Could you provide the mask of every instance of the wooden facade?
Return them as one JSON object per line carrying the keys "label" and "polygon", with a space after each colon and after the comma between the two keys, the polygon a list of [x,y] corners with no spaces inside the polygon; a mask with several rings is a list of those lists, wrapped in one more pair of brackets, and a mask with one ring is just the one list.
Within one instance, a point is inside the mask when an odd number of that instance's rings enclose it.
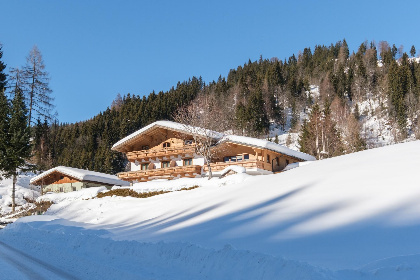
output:
{"label": "wooden facade", "polygon": [[[192,136],[172,129],[158,126],[152,127],[137,134],[132,137],[128,137],[127,143],[119,144],[117,149],[113,147],[116,150],[125,153],[130,163],[130,171],[119,173],[118,177],[123,180],[134,182],[141,182],[156,179],[172,179],[182,177],[200,177],[208,173],[208,168],[204,161],[195,151],[196,147]],[[214,150],[216,155],[213,160],[210,166],[214,175],[217,176],[222,170],[231,165],[238,165],[246,168],[247,173],[252,174],[267,174],[279,172],[291,163],[303,161],[302,159],[288,155],[272,150],[254,145],[239,143],[227,140],[214,146]]]}
{"label": "wooden facade", "polygon": [[76,191],[80,190],[84,188],[93,187],[105,186],[110,188],[114,184],[109,184],[84,180],[78,180],[78,179],[60,172],[59,171],[55,171],[43,177],[38,180],[30,183],[33,185],[41,186],[43,192],[67,192]]}

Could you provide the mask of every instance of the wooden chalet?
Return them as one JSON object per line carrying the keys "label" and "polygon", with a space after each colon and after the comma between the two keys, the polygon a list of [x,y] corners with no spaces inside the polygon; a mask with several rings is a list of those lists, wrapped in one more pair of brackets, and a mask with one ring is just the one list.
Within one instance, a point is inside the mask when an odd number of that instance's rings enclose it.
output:
{"label": "wooden chalet", "polygon": [[[183,177],[198,177],[207,176],[208,170],[204,158],[196,153],[196,147],[189,129],[178,123],[167,121],[158,121],[139,130],[117,142],[111,149],[125,153],[130,163],[129,171],[118,174],[119,179],[135,182],[147,181],[155,179],[171,179]],[[255,175],[262,174],[269,174],[283,170],[288,164],[316,159],[312,156],[292,150],[280,145],[264,140],[241,136],[227,135],[213,131],[210,136],[214,142],[214,148],[217,155],[210,165],[214,176],[218,176],[228,166],[236,165],[244,167],[247,173]]]}
{"label": "wooden chalet", "polygon": [[62,166],[58,166],[42,173],[30,180],[30,184],[40,186],[44,192],[67,192],[80,190],[84,188],[103,186],[110,188],[115,185],[124,186],[130,186],[128,182],[121,180],[116,176],[92,171]]}

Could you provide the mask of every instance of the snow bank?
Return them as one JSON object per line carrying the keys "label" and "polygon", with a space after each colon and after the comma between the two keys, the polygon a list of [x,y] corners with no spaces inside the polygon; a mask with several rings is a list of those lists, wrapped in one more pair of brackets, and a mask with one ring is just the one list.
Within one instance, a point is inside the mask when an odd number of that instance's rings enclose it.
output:
{"label": "snow bank", "polygon": [[307,165],[313,162],[311,161],[308,161],[304,162],[298,162],[290,164],[289,164],[282,170],[284,171],[291,170],[291,169]]}
{"label": "snow bank", "polygon": [[208,180],[208,178],[181,178],[174,180],[156,180],[145,182],[136,183],[129,188],[139,192],[169,191],[176,191],[185,188],[190,188],[195,186],[204,187],[219,187],[227,185],[240,183],[252,177],[251,175],[245,174],[237,174],[235,175],[229,176],[221,179],[215,178]]}
{"label": "snow bank", "polygon": [[54,203],[59,203],[64,201],[69,202],[77,200],[89,199],[97,196],[98,193],[107,190],[107,188],[102,186],[103,187],[94,187],[82,189],[78,191],[76,191],[65,193],[48,193],[44,195],[37,198],[37,202],[46,201],[50,201]]}
{"label": "snow bank", "polygon": [[[29,184],[30,179],[35,175],[31,173],[19,175],[16,185],[15,201],[17,206],[17,212],[22,208],[29,207],[31,205],[25,198],[29,200],[35,200],[39,195],[38,188],[34,187]],[[0,215],[3,215],[7,213],[11,212],[12,196],[12,178],[8,179],[3,179],[0,183]]]}
{"label": "snow bank", "polygon": [[79,227],[61,225],[59,219],[48,224],[43,222],[23,223],[13,224],[0,232],[0,239],[19,250],[24,251],[28,254],[35,254],[40,259],[79,279],[207,279],[241,279],[245,280],[250,279],[282,279],[319,280],[332,279],[331,272],[300,262],[282,259],[264,254],[234,249],[229,244],[218,250],[203,248],[195,245],[184,243],[147,243],[128,241],[115,241],[101,237],[106,231],[85,230]]}
{"label": "snow bank", "polygon": [[245,168],[241,166],[236,165],[232,165],[225,168],[221,171],[220,176],[225,176],[228,172],[232,171],[238,174],[245,173],[246,173],[246,168]]}

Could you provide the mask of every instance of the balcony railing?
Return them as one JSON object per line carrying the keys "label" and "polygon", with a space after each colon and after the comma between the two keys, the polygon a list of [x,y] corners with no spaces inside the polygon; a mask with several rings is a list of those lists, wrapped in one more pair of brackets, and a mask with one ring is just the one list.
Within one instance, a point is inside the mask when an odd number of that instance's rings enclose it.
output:
{"label": "balcony railing", "polygon": [[179,156],[184,156],[188,154],[192,155],[195,151],[195,144],[190,144],[192,145],[187,145],[180,147],[171,147],[159,149],[142,150],[138,151],[128,152],[127,155],[128,160],[132,161],[137,160],[143,160],[141,159],[147,160],[151,158],[160,158],[181,155]]}
{"label": "balcony railing", "polygon": [[[210,164],[212,171],[221,171],[227,167],[229,166],[236,165],[241,166],[245,168],[256,168],[263,169],[264,165],[265,164],[261,161],[255,160],[243,160],[245,161],[231,162],[220,162],[212,163]],[[208,169],[207,166],[203,166],[203,171],[207,173]]]}
{"label": "balcony railing", "polygon": [[181,177],[194,177],[201,174],[202,166],[198,165],[190,165],[188,166],[180,166],[163,168],[146,170],[132,171],[119,173],[117,174],[120,179],[130,181],[136,180],[139,181],[147,181],[153,179],[165,178],[170,179],[180,176]]}

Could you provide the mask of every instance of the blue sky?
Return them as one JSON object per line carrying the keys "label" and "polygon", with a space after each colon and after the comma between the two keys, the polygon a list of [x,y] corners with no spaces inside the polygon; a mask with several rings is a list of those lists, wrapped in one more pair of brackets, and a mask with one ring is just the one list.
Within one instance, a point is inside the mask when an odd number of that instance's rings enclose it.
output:
{"label": "blue sky", "polygon": [[0,1],[1,13],[0,41],[3,45],[3,60],[9,68],[22,66],[32,46],[36,44],[43,55],[44,61],[51,78],[50,85],[52,89],[60,122],[74,122],[89,119],[107,108],[118,93],[125,94],[147,95],[152,91],[164,91],[193,76],[201,76],[207,82],[217,79],[219,75],[226,76],[229,70],[245,63],[248,59],[257,60],[261,54],[265,58],[277,57],[283,59],[308,47],[312,48],[318,44],[329,45],[345,38],[351,50],[356,49],[365,40],[378,42],[382,40],[404,46],[407,53],[414,43],[420,53],[419,20],[420,1],[309,1],[158,1],[86,1],[76,0],[24,1]]}

